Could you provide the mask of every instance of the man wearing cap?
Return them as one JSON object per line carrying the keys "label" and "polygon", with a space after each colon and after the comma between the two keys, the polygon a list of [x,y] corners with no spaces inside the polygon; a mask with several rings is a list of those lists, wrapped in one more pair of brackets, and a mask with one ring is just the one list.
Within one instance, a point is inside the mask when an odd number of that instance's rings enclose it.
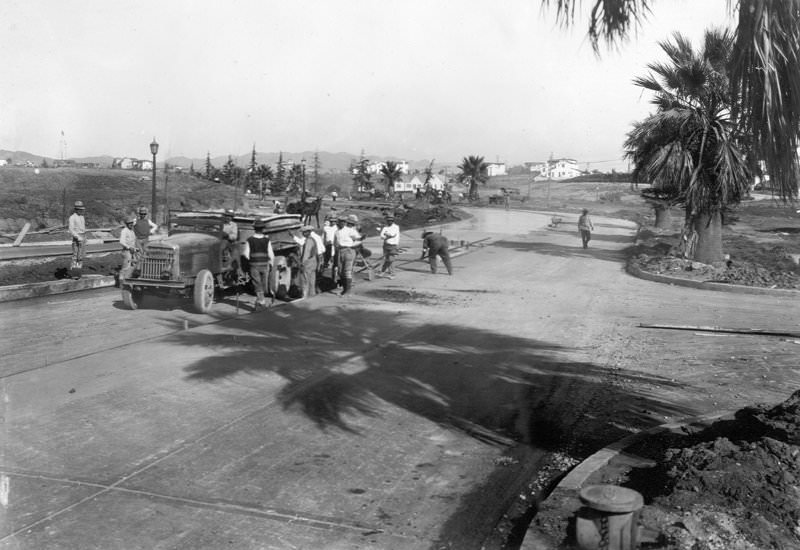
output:
{"label": "man wearing cap", "polygon": [[142,206],[138,208],[138,218],[135,223],[133,229],[136,239],[136,247],[140,252],[144,251],[149,240],[150,235],[154,234],[158,230],[158,225],[148,219],[148,211],[146,207]]}
{"label": "man wearing cap", "polygon": [[305,225],[300,228],[301,236],[293,235],[294,240],[300,245],[299,262],[299,281],[298,281],[302,298],[307,298],[316,294],[316,278],[320,257],[317,242],[313,237],[313,227],[309,225]]}
{"label": "man wearing cap", "polygon": [[84,255],[85,243],[85,207],[82,201],[78,200],[74,202],[74,213],[69,217],[68,224],[69,231],[72,237],[72,259],[71,268],[82,269],[82,260]]}
{"label": "man wearing cap", "polygon": [[584,208],[581,215],[578,220],[578,227],[580,236],[582,241],[582,245],[584,249],[588,248],[588,244],[591,239],[591,233],[594,229],[589,213],[588,209]]}
{"label": "man wearing cap", "polygon": [[136,221],[136,217],[130,217],[125,220],[125,226],[121,231],[119,241],[122,247],[122,266],[120,272],[121,277],[124,278],[129,275],[132,267],[133,260],[136,250],[136,237],[133,228]]}
{"label": "man wearing cap", "polygon": [[323,234],[324,265],[324,267],[328,267],[330,265],[333,254],[334,235],[336,230],[335,219],[330,215],[326,215],[322,228]]}
{"label": "man wearing cap", "polygon": [[256,290],[256,301],[255,306],[257,310],[266,307],[266,297],[269,293],[269,274],[275,257],[269,237],[266,235],[267,225],[264,219],[255,219],[254,224],[255,233],[244,242],[242,256],[248,259],[250,264],[250,275]]}
{"label": "man wearing cap", "polygon": [[378,276],[385,276],[390,279],[394,279],[394,271],[393,264],[394,260],[399,254],[399,246],[400,232],[399,227],[395,222],[394,214],[387,214],[386,219],[386,224],[381,230],[379,235],[383,243],[383,250],[384,262]]}
{"label": "man wearing cap", "polygon": [[340,295],[346,295],[352,288],[353,271],[356,255],[356,248],[361,246],[363,238],[357,228],[358,220],[357,215],[351,214],[344,218],[344,227],[337,229],[334,237],[335,245],[338,257],[338,270],[343,289]]}
{"label": "man wearing cap", "polygon": [[424,231],[422,234],[423,243],[421,260],[428,256],[431,272],[437,274],[437,255],[441,258],[447,270],[449,275],[452,275],[452,267],[449,254],[449,244],[448,240],[444,235],[435,233],[431,231]]}

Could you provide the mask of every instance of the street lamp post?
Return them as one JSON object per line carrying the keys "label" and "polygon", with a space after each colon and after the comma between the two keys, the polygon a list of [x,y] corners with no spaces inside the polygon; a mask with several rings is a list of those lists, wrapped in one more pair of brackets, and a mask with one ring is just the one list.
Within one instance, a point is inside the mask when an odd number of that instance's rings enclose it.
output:
{"label": "street lamp post", "polygon": [[301,158],[302,176],[302,189],[301,200],[305,202],[306,196],[306,162],[305,158]]}
{"label": "street lamp post", "polygon": [[158,151],[159,145],[156,141],[154,136],[154,138],[150,145],[150,150],[153,158],[152,163],[152,189],[151,220],[156,220],[157,208],[156,185],[156,156]]}

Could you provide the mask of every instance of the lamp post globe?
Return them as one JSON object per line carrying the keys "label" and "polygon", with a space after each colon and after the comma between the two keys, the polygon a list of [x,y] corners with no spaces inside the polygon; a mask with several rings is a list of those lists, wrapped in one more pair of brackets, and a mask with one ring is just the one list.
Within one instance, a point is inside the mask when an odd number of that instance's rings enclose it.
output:
{"label": "lamp post globe", "polygon": [[153,158],[152,163],[152,188],[151,219],[156,220],[157,209],[156,186],[156,156],[158,151],[159,145],[156,141],[154,136],[153,140],[150,144],[150,150]]}

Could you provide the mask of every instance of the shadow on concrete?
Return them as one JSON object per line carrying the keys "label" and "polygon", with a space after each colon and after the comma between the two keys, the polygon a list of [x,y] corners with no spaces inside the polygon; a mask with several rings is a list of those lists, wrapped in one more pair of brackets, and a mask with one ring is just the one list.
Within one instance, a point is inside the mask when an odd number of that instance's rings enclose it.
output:
{"label": "shadow on concrete", "polygon": [[[610,250],[593,247],[590,241],[588,249],[583,249],[579,241],[576,246],[567,246],[545,242],[514,241],[506,240],[493,242],[492,246],[511,249],[520,252],[533,252],[548,255],[562,257],[582,257],[615,262],[624,262],[628,255],[625,249],[619,250]],[[629,239],[622,242],[631,242]]]}
{"label": "shadow on concrete", "polygon": [[[287,380],[277,397],[284,408],[301,411],[321,429],[339,429],[358,434],[358,428],[347,419],[356,415],[380,415],[385,402],[496,446],[522,442],[546,449],[567,450],[579,454],[590,452],[629,433],[620,424],[652,425],[655,417],[692,414],[646,395],[636,396],[620,389],[626,379],[664,386],[678,386],[667,379],[614,370],[614,379],[623,383],[612,386],[601,382],[609,377],[606,369],[574,356],[587,356],[585,350],[571,350],[536,339],[441,323],[412,324],[400,313],[348,307],[317,310],[295,309],[260,313],[237,320],[234,351],[230,334],[209,335],[198,331],[177,331],[168,338],[185,346],[203,345],[210,355],[186,368],[187,380],[210,383],[242,374],[275,373]],[[594,411],[593,402],[603,404]]]}

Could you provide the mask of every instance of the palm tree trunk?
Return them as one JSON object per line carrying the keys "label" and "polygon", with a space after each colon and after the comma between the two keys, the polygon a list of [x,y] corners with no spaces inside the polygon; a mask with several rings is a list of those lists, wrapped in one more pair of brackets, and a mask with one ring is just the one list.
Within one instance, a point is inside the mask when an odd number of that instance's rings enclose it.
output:
{"label": "palm tree trunk", "polygon": [[695,219],[694,224],[694,228],[697,233],[697,241],[693,259],[698,262],[709,264],[717,262],[722,262],[724,259],[722,248],[722,221],[720,212],[716,212],[712,214],[707,213],[698,215]]}
{"label": "palm tree trunk", "polygon": [[672,213],[670,205],[664,202],[660,202],[656,203],[653,203],[653,207],[655,215],[655,228],[660,229],[665,229],[671,227],[672,221]]}

